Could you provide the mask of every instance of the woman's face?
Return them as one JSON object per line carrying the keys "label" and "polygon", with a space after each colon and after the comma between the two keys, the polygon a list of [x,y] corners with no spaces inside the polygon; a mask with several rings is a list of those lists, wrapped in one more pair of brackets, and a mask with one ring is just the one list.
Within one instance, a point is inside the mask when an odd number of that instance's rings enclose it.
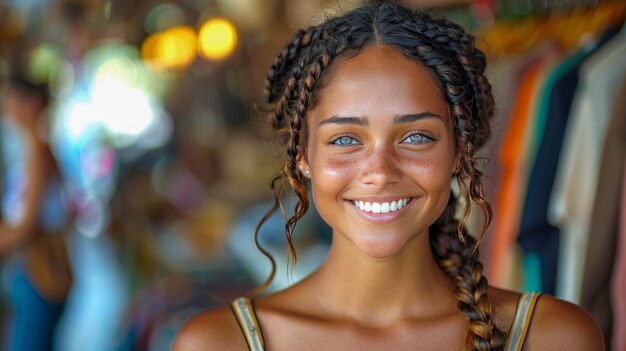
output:
{"label": "woman's face", "polygon": [[373,257],[389,257],[399,253],[405,244],[418,236],[427,234],[428,228],[442,213],[449,199],[451,177],[458,164],[460,156],[456,149],[447,105],[435,80],[427,68],[417,62],[406,58],[393,47],[368,46],[356,56],[336,63],[332,71],[318,103],[307,115],[308,143],[301,165],[309,169],[314,203],[323,218],[333,229],[334,235],[346,239],[367,255]]}

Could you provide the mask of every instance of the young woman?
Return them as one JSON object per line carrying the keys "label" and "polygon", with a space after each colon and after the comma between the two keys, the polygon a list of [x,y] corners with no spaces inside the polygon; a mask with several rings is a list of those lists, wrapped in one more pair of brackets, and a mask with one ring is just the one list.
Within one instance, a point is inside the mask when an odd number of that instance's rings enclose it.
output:
{"label": "young woman", "polygon": [[308,185],[320,215],[333,229],[333,242],[324,265],[306,279],[284,291],[261,297],[237,299],[230,307],[206,312],[188,322],[175,340],[174,351],[215,350],[521,350],[604,350],[601,333],[592,318],[579,307],[545,295],[516,293],[488,286],[476,254],[477,241],[464,230],[469,209],[457,209],[458,199],[451,193],[451,181],[458,181],[465,204],[478,203],[489,221],[492,211],[483,197],[480,172],[475,165],[474,153],[489,137],[494,105],[491,88],[484,74],[486,62],[483,53],[475,47],[474,38],[457,25],[398,5],[384,3],[358,9],[297,34],[276,59],[267,77],[267,91],[272,125],[285,140],[287,161],[281,174],[300,197],[295,214],[287,223],[286,234],[290,240],[293,227],[309,206]]}

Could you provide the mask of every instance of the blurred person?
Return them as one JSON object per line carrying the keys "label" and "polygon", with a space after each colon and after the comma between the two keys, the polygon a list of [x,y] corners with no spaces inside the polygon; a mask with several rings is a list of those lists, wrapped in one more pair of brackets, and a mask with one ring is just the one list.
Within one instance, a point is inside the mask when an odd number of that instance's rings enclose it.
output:
{"label": "blurred person", "polygon": [[[485,72],[485,56],[475,45],[475,38],[456,23],[388,2],[363,7],[298,32],[273,63],[265,84],[271,124],[283,144],[287,159],[281,174],[271,183],[277,200],[272,211],[284,210],[279,195],[279,180],[286,180],[299,199],[284,231],[295,259],[291,236],[297,223],[307,211],[310,201],[306,187],[310,187],[315,207],[333,230],[330,252],[321,267],[304,280],[280,292],[258,297],[274,275],[258,290],[236,300],[228,307],[207,311],[188,321],[176,338],[173,351],[220,350],[522,350],[604,350],[601,331],[587,312],[575,305],[539,293],[519,293],[489,286],[477,254],[478,244],[491,218],[491,209],[484,197],[481,171],[477,168],[475,151],[487,142],[494,113],[494,99]],[[472,201],[482,209],[487,222],[475,239],[465,227]],[[451,188],[456,180],[461,190],[457,195]]]}
{"label": "blurred person", "polygon": [[2,97],[3,119],[3,161],[4,183],[2,197],[2,220],[0,224],[0,254],[2,258],[2,283],[4,292],[9,304],[9,314],[3,337],[5,350],[9,351],[52,350],[55,329],[64,309],[65,303],[72,284],[72,277],[65,235],[69,221],[69,211],[64,197],[60,171],[46,136],[46,110],[48,99],[46,86],[32,82],[23,75],[13,75],[9,79]]}

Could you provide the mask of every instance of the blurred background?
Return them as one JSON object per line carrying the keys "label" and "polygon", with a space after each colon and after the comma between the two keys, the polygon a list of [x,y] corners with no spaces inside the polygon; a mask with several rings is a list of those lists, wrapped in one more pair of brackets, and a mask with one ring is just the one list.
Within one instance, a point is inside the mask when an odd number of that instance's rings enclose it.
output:
{"label": "blurred background", "polygon": [[[281,167],[283,154],[255,106],[262,101],[262,83],[271,62],[296,29],[315,24],[329,16],[372,1],[310,0],[0,0],[0,191],[2,202],[0,225],[2,344],[6,350],[169,350],[175,334],[186,319],[203,310],[226,303],[260,284],[270,272],[269,261],[255,248],[253,235],[256,224],[273,203],[268,184]],[[626,199],[624,169],[626,154],[626,29],[626,1],[544,0],[462,0],[458,1],[405,1],[455,20],[474,33],[488,57],[488,69],[497,103],[492,139],[482,151],[486,190],[495,214],[480,252],[491,284],[511,289],[548,292],[588,308],[601,324],[607,343],[615,350],[626,350]],[[277,257],[277,276],[269,291],[280,289],[304,277],[323,261],[330,241],[330,230],[313,210],[298,224],[295,240],[299,263],[288,274],[282,215],[272,216],[260,232],[260,242]],[[475,215],[471,230],[476,233],[483,220]],[[294,199],[286,194],[287,211],[293,211]]]}

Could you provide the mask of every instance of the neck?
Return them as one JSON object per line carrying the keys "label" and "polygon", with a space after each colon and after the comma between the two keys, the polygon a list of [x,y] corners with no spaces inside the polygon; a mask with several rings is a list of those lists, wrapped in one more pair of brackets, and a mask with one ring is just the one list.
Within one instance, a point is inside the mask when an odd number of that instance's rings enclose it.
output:
{"label": "neck", "polygon": [[338,314],[332,317],[351,320],[370,325],[386,325],[413,316],[421,316],[438,314],[456,310],[457,301],[454,294],[454,284],[441,270],[434,259],[429,242],[427,231],[406,244],[402,251],[391,257],[375,258],[366,255],[341,235],[335,235],[328,257],[323,266],[308,279],[321,310]]}

